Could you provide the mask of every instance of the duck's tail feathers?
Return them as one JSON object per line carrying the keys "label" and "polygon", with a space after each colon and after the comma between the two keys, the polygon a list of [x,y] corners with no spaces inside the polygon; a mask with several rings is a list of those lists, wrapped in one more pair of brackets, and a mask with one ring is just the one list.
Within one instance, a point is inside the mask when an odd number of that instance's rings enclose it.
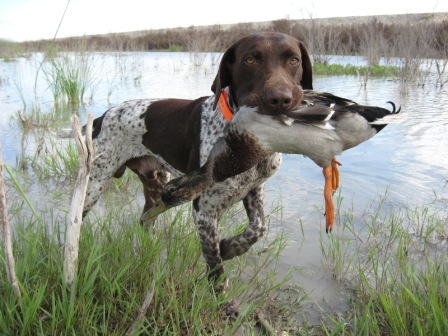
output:
{"label": "duck's tail feathers", "polygon": [[390,114],[386,115],[381,118],[375,120],[371,122],[369,122],[369,124],[374,125],[384,125],[401,123],[405,118],[406,120],[406,114],[400,113],[402,114],[395,113],[394,114]]}
{"label": "duck's tail feathers", "polygon": [[400,105],[397,111],[395,103],[391,101],[387,101],[386,103],[391,104],[392,108],[391,114],[392,112],[392,114],[396,114],[400,113],[401,109],[401,107]]}
{"label": "duck's tail feathers", "polygon": [[392,108],[392,111],[382,116],[375,119],[375,120],[368,122],[372,125],[381,125],[394,124],[402,122],[406,117],[406,114],[400,113],[401,111],[401,106],[399,106],[397,110],[395,103],[391,101],[387,101],[388,104],[391,104]]}

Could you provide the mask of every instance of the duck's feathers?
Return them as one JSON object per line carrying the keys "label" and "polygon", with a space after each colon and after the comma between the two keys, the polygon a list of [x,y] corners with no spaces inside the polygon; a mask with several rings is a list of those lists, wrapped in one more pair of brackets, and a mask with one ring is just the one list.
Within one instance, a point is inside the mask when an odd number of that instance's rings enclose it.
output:
{"label": "duck's feathers", "polygon": [[324,106],[337,106],[341,107],[344,106],[348,106],[356,104],[355,102],[349,99],[343,98],[332,94],[327,92],[311,90],[304,90],[304,97],[302,101],[302,105],[313,106],[317,105]]}
{"label": "duck's feathers", "polygon": [[328,123],[334,112],[333,105],[329,106],[317,105],[301,105],[305,107],[285,112],[285,114],[276,115],[274,118],[289,126],[296,122],[301,122],[305,123],[322,128],[327,129],[333,129]]}
{"label": "duck's feathers", "polygon": [[387,124],[392,123],[399,121],[398,115],[401,109],[401,106],[397,111],[394,103],[389,101],[388,103],[392,105],[392,111],[384,108],[373,106],[366,106],[355,104],[344,106],[335,106],[335,112],[332,117],[332,121],[338,122],[343,119],[347,117],[347,113],[353,113],[357,114],[361,116],[378,132],[382,130]]}
{"label": "duck's feathers", "polygon": [[[398,115],[402,107],[397,110],[395,104],[390,101],[386,102],[392,105],[392,111],[384,108],[373,106],[366,106],[360,105],[351,100],[336,96],[330,93],[310,90],[304,90],[304,97],[299,108],[292,111],[285,112],[285,114],[275,116],[276,119],[289,126],[295,122],[304,123],[326,129],[333,129],[333,126],[343,119],[349,117],[349,114],[357,114],[364,118],[365,122],[369,124],[377,133],[384,128],[387,124],[399,122],[402,119]],[[329,119],[332,122],[328,123]]]}
{"label": "duck's feathers", "polygon": [[289,126],[296,122],[306,123],[310,125],[325,129],[333,129],[333,127],[327,123],[333,115],[335,106],[343,107],[352,105],[356,103],[348,99],[336,96],[330,93],[320,91],[308,90],[304,90],[304,96],[299,107],[295,110],[289,111],[284,114],[274,116],[274,118],[284,124]]}

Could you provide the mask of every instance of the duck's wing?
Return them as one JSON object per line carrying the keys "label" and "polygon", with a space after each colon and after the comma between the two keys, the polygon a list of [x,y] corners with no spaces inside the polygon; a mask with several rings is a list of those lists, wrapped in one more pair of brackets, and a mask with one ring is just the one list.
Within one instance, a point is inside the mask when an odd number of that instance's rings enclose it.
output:
{"label": "duck's wing", "polygon": [[304,123],[321,128],[328,129],[333,129],[328,123],[330,119],[334,112],[333,105],[329,106],[317,105],[312,106],[306,105],[302,105],[300,108],[290,111],[285,112],[284,114],[276,115],[274,118],[289,126],[296,122]]}
{"label": "duck's wing", "polygon": [[335,106],[337,108],[348,106],[357,105],[354,101],[331,94],[327,92],[311,90],[304,90],[304,95],[300,106],[294,110],[273,116],[273,118],[286,125],[289,126],[296,122],[304,123],[321,128],[328,129],[334,128],[327,123],[333,115]]}
{"label": "duck's wing", "polygon": [[315,106],[317,105],[328,106],[328,107],[332,105],[336,107],[348,106],[352,105],[356,105],[356,103],[349,99],[337,96],[327,92],[311,90],[304,90],[304,96],[302,104],[306,104],[309,106]]}

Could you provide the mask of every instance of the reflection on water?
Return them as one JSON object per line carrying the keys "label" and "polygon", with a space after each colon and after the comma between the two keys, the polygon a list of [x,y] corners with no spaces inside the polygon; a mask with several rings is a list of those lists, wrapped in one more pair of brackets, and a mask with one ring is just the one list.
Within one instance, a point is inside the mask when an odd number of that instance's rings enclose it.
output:
{"label": "reflection on water", "polygon": [[[429,85],[423,87],[405,86],[396,81],[381,79],[370,79],[365,88],[361,87],[360,80],[353,76],[322,76],[315,78],[314,88],[355,100],[361,104],[391,107],[386,102],[391,100],[400,105],[407,118],[400,124],[388,126],[371,140],[342,154],[339,159],[342,164],[340,194],[343,198],[340,212],[350,211],[359,220],[377,198],[389,194],[384,205],[385,210],[411,208],[433,200],[434,193],[446,198],[446,189],[442,189],[448,174],[448,95],[445,88],[441,90]],[[280,262],[283,269],[293,266],[306,271],[293,273],[294,278],[324,309],[333,310],[343,309],[344,304],[338,290],[338,285],[321,265],[322,256],[319,244],[319,237],[324,225],[322,189],[323,179],[321,170],[310,160],[300,156],[287,155],[279,172],[267,182],[267,210],[280,202],[283,207],[281,216],[274,215],[271,220],[271,232],[286,231],[291,242],[285,250]],[[139,98],[157,98],[168,97],[193,98],[211,94],[210,87],[217,69],[217,54],[206,54],[202,65],[194,66],[190,61],[190,55],[186,53],[135,53],[131,54],[97,54],[95,59],[98,69],[97,85],[93,91],[93,99],[90,105],[77,109],[83,121],[89,111],[99,117],[109,106],[124,100]],[[35,97],[42,111],[52,111],[52,95],[41,73],[36,79],[39,55],[35,55],[30,59],[19,59],[15,62],[0,62],[0,140],[2,145],[3,157],[7,164],[14,165],[21,154],[22,134],[17,125],[11,118],[23,106],[22,97],[30,107]],[[35,136],[25,137],[27,155],[33,156],[36,149]],[[36,190],[36,200],[44,196]],[[310,318],[314,317],[314,311],[309,311]],[[65,127],[69,126],[67,117]]]}

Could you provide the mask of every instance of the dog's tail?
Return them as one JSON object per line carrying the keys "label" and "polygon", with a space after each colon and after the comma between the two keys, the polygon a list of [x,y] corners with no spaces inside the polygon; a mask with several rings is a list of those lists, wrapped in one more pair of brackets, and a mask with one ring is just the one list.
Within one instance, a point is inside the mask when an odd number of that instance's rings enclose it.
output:
{"label": "dog's tail", "polygon": [[[104,115],[101,116],[93,120],[92,131],[92,139],[95,139],[99,134],[101,130],[102,124],[104,117]],[[62,129],[58,130],[54,133],[56,137],[61,138],[72,138],[74,137],[73,132],[71,128],[64,128],[66,129]],[[85,135],[86,127],[86,125],[82,125],[81,130],[82,134]]]}

